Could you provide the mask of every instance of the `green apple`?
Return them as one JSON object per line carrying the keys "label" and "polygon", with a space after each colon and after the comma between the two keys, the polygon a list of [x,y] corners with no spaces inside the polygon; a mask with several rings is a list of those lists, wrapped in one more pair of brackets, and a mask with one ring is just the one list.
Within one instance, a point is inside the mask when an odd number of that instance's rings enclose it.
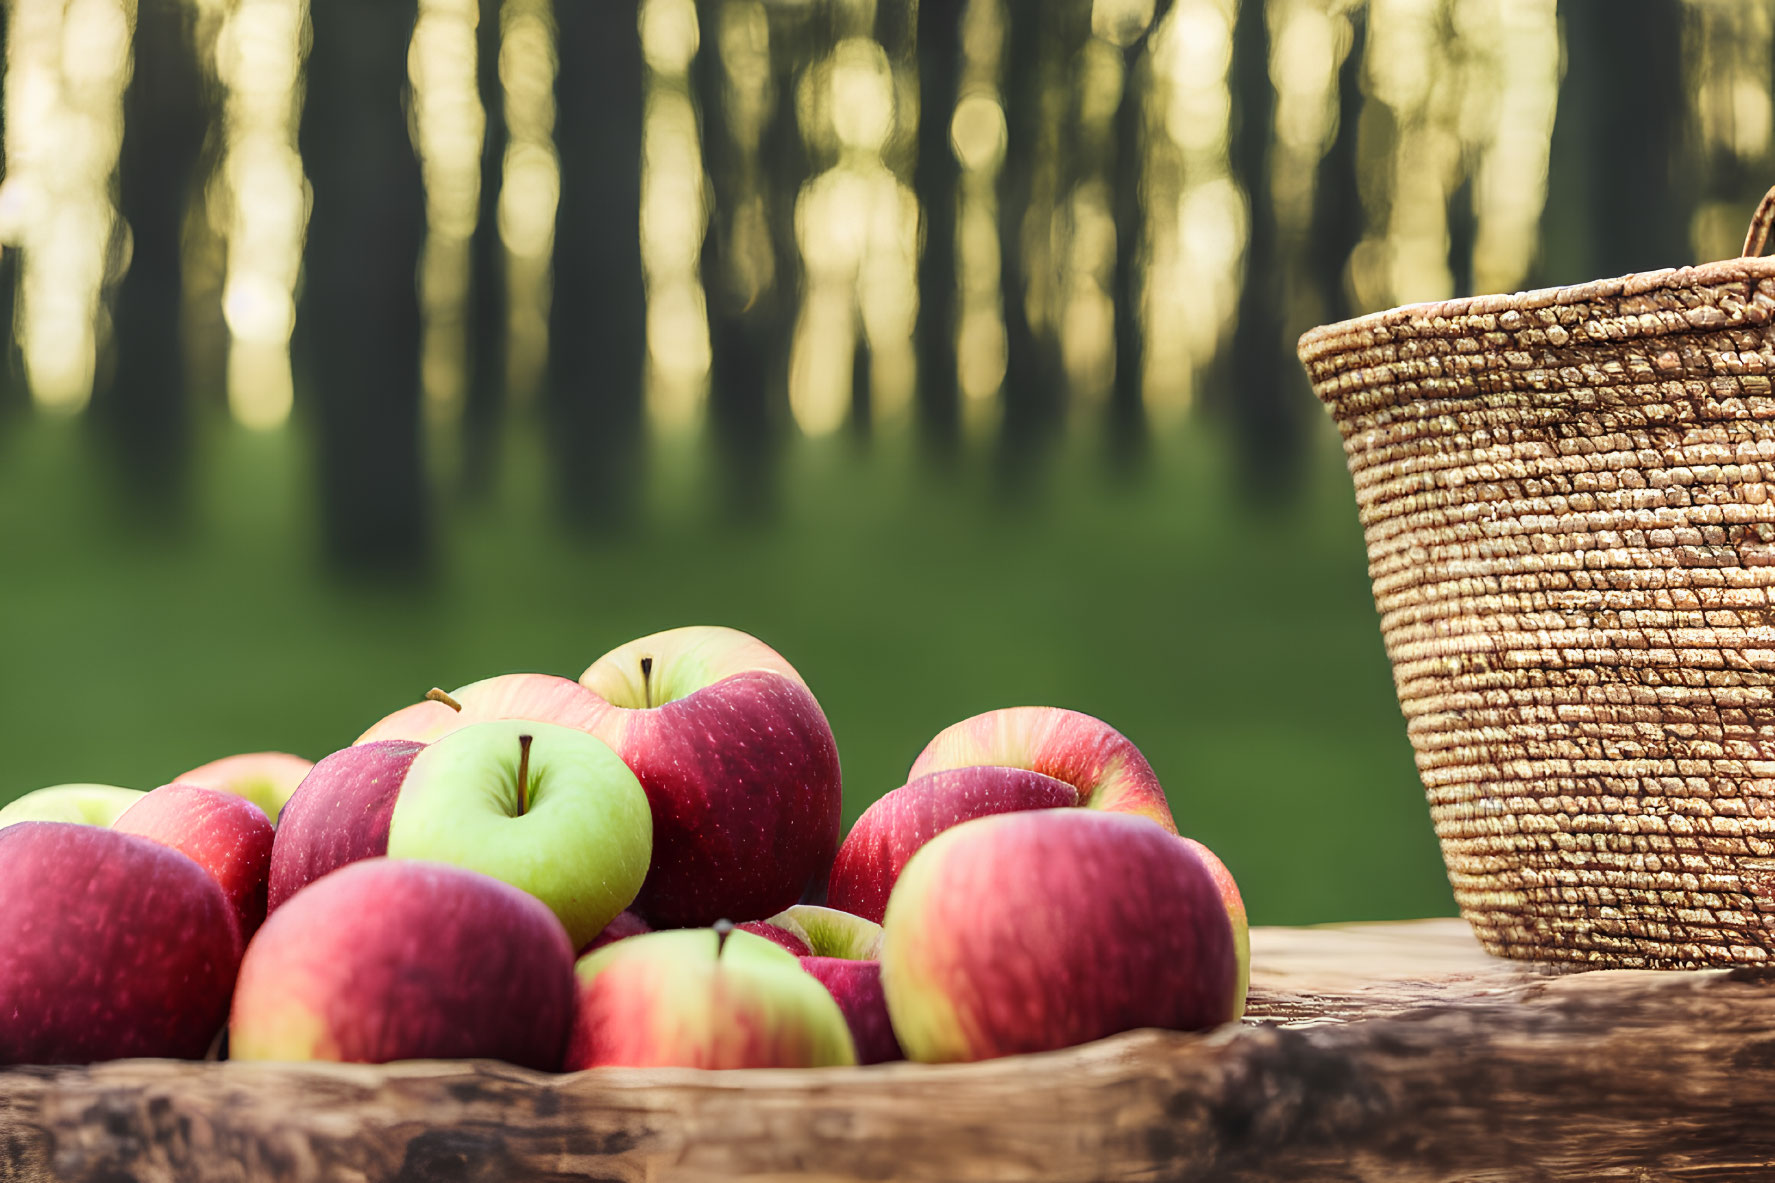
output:
{"label": "green apple", "polygon": [[426,859],[476,870],[531,893],[549,906],[563,923],[575,948],[583,947],[635,899],[646,876],[652,852],[652,821],[648,800],[635,775],[607,745],[590,734],[550,723],[501,720],[473,724],[448,734],[421,750],[407,770],[389,822],[387,853],[392,858]]}
{"label": "green apple", "polygon": [[43,788],[22,795],[0,809],[0,827],[24,821],[52,821],[109,827],[131,806],[146,795],[144,791],[100,784],[70,783]]}

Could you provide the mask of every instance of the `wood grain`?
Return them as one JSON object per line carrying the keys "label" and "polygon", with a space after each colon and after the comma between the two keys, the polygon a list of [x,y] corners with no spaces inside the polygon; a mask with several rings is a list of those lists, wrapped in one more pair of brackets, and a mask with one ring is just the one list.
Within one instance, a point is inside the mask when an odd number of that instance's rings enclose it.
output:
{"label": "wood grain", "polygon": [[0,1180],[361,1180],[1107,1179],[1432,1181],[1745,1180],[1775,1177],[1775,975],[1750,971],[1564,973],[1486,958],[1460,921],[1255,932],[1250,1022],[1201,1035],[1141,1031],[1063,1052],[962,1066],[885,1065],[867,1069],[731,1072],[604,1070],[552,1077],[489,1062],[417,1062],[378,1067],[145,1061],[0,1071]]}

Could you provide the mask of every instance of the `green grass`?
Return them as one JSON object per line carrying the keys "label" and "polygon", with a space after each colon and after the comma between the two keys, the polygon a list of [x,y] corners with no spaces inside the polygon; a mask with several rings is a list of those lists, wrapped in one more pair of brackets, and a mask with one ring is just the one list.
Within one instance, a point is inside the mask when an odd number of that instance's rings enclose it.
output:
{"label": "green grass", "polygon": [[190,766],[235,751],[277,747],[317,758],[429,688],[527,668],[575,676],[605,649],[644,633],[685,623],[729,623],[767,639],[802,671],[829,714],[844,760],[847,820],[900,780],[923,743],[945,724],[994,706],[1052,702],[1103,716],[1142,746],[1167,787],[1181,828],[1217,849],[1238,877],[1256,923],[1297,923],[1453,912],[1382,650],[1348,478],[1329,427],[1318,425],[1301,502],[1282,515],[1237,505],[1215,437],[1199,427],[1157,444],[1150,474],[1137,482],[1111,478],[1094,443],[1075,439],[1044,482],[1008,497],[982,455],[945,477],[914,461],[904,441],[798,443],[784,459],[782,514],[766,525],[734,526],[711,504],[702,449],[688,442],[656,446],[644,521],[602,540],[562,529],[547,510],[534,448],[514,442],[501,495],[489,504],[440,503],[437,562],[424,579],[374,582],[331,574],[320,560],[307,441],[299,432],[260,436],[211,424],[197,452],[192,513],[172,528],[149,525],[77,423],[26,419],[0,425],[0,801],[45,784],[84,779],[150,788]]}

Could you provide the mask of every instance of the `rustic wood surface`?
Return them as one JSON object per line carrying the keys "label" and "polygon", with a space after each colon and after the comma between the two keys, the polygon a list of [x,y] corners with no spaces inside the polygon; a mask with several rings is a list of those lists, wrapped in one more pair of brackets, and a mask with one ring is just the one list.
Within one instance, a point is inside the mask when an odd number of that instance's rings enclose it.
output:
{"label": "rustic wood surface", "polygon": [[384,1067],[127,1061],[89,1067],[0,1070],[0,1180],[420,1180],[1053,1179],[1506,1181],[1775,1179],[1775,983],[1775,971],[1565,973],[1487,958],[1459,920],[1432,921],[1254,932],[1250,1022],[1201,1036],[1141,1031],[1066,1052],[962,1066],[887,1065],[868,1069],[730,1072],[605,1070],[552,1077],[489,1062],[416,1062]]}

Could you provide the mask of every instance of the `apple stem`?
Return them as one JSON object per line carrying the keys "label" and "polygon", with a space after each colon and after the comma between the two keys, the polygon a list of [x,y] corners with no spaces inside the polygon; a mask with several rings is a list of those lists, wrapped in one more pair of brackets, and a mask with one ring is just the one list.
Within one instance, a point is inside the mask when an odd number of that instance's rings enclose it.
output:
{"label": "apple stem", "polygon": [[652,656],[641,657],[640,663],[643,681],[644,701],[644,706],[650,708],[654,705],[651,687],[651,673],[653,665],[653,660]]}
{"label": "apple stem", "polygon": [[463,709],[460,703],[448,693],[437,687],[432,687],[425,696],[425,700],[440,702],[458,712]]}
{"label": "apple stem", "polygon": [[717,958],[719,959],[726,943],[734,928],[732,922],[726,919],[720,919],[712,926],[717,936]]}
{"label": "apple stem", "polygon": [[518,770],[519,816],[526,814],[528,809],[528,765],[531,745],[534,738],[528,734],[523,734],[518,737],[520,748],[520,761]]}

